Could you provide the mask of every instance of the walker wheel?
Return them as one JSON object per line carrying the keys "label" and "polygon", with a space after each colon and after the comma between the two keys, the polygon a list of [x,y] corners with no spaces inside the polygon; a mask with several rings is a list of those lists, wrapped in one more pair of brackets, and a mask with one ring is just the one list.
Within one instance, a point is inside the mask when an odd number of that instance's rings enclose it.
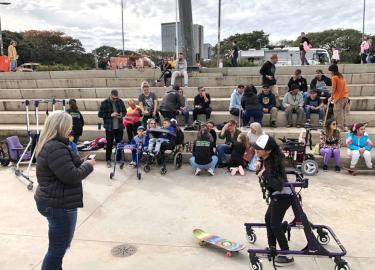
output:
{"label": "walker wheel", "polygon": [[160,174],[163,175],[165,175],[167,173],[167,169],[163,167],[160,169]]}
{"label": "walker wheel", "polygon": [[21,175],[21,171],[18,169],[16,169],[15,172],[15,174],[17,177]]}
{"label": "walker wheel", "polygon": [[138,180],[141,180],[141,173],[137,173],[137,176]]}
{"label": "walker wheel", "polygon": [[150,172],[151,168],[150,165],[145,165],[144,168],[144,172],[146,173]]}
{"label": "walker wheel", "polygon": [[340,266],[336,265],[335,267],[335,270],[350,270],[350,268],[347,264],[345,265]]}
{"label": "walker wheel", "polygon": [[233,253],[229,251],[228,250],[225,254],[225,256],[230,257],[234,256],[233,255]]}
{"label": "walker wheel", "polygon": [[318,242],[322,245],[326,245],[329,244],[330,240],[330,236],[327,234],[323,235],[318,235],[317,238]]}
{"label": "walker wheel", "polygon": [[262,262],[260,261],[257,262],[253,264],[250,262],[250,269],[253,270],[262,270],[263,268]]}
{"label": "walker wheel", "polygon": [[114,173],[112,171],[110,174],[110,179],[113,179],[114,175]]}
{"label": "walker wheel", "polygon": [[249,233],[251,234],[247,234],[247,239],[249,243],[254,244],[256,242],[257,238],[255,233]]}
{"label": "walker wheel", "polygon": [[32,185],[31,183],[27,185],[27,188],[30,192],[33,188],[33,183]]}
{"label": "walker wheel", "polygon": [[124,163],[121,163],[119,167],[121,170],[124,168]]}

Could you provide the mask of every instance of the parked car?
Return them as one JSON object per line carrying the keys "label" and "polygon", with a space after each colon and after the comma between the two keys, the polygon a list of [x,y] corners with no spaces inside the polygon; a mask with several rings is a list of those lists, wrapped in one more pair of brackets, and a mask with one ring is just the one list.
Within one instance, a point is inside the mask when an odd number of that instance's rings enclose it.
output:
{"label": "parked car", "polygon": [[17,68],[17,71],[24,72],[33,72],[37,67],[37,66],[41,65],[38,63],[25,63],[21,65]]}

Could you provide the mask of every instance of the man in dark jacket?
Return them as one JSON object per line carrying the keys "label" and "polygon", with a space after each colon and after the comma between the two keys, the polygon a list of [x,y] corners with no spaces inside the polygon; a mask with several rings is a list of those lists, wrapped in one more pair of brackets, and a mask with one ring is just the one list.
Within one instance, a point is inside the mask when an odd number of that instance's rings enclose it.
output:
{"label": "man in dark jacket", "polygon": [[202,87],[198,87],[198,91],[199,93],[194,99],[193,119],[193,121],[196,121],[199,114],[205,114],[206,116],[206,121],[210,119],[212,109],[210,107],[210,103],[211,101],[210,96],[209,94],[205,92],[205,88],[201,86]]}
{"label": "man in dark jacket", "polygon": [[288,86],[289,90],[287,91],[291,91],[291,87],[293,84],[299,86],[299,90],[302,92],[303,92],[304,97],[307,97],[308,95],[308,91],[307,93],[308,87],[307,82],[305,78],[302,77],[302,73],[301,69],[296,69],[295,72],[294,76],[291,77],[288,83]]}
{"label": "man in dark jacket", "polygon": [[331,95],[328,87],[333,85],[330,78],[324,75],[322,70],[318,69],[316,72],[315,78],[311,81],[310,88],[312,90],[316,90],[318,94],[318,96],[322,99],[325,104],[327,104],[327,100]]}
{"label": "man in dark jacket", "polygon": [[278,110],[276,107],[276,100],[275,95],[271,92],[270,87],[269,85],[265,84],[264,83],[262,91],[258,96],[258,100],[261,105],[262,105],[263,109],[263,113],[268,114],[270,114],[270,123],[271,127],[275,128],[277,127],[276,122],[277,120]]}
{"label": "man in dark jacket", "polygon": [[[118,97],[118,91],[114,89],[111,92],[110,96],[102,102],[98,113],[98,117],[103,119],[104,124],[104,128],[106,131],[106,138],[107,142],[106,151],[106,155],[107,167],[110,168],[111,166],[111,158],[113,145],[113,141],[115,141],[115,146],[123,140],[123,118],[126,114],[126,109],[123,101]],[[120,160],[121,156],[120,154],[116,159]]]}
{"label": "man in dark jacket", "polygon": [[270,61],[265,62],[261,68],[260,71],[261,76],[262,74],[262,84],[268,84],[271,88],[272,93],[275,95],[276,99],[276,107],[280,107],[279,97],[279,93],[278,88],[276,84],[277,81],[275,77],[276,69],[276,65],[278,61],[278,57],[276,54],[272,55]]}
{"label": "man in dark jacket", "polygon": [[171,118],[176,118],[176,115],[180,114],[179,113],[179,109],[183,106],[181,97],[178,91],[180,87],[178,86],[173,86],[173,88],[166,93],[161,102],[160,108],[160,112],[164,118],[173,119]]}
{"label": "man in dark jacket", "polygon": [[241,105],[243,109],[243,126],[247,126],[249,124],[251,117],[253,117],[255,122],[262,124],[263,113],[261,104],[259,103],[257,95],[257,91],[255,87],[252,85],[248,86],[246,86],[244,93],[241,99]]}

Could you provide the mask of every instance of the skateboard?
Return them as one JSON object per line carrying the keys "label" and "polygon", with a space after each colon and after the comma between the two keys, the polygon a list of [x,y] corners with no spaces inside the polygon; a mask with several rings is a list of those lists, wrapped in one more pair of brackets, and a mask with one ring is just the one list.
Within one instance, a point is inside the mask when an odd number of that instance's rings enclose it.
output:
{"label": "skateboard", "polygon": [[245,248],[245,246],[241,244],[225,239],[223,237],[211,234],[208,233],[200,229],[195,229],[194,231],[193,229],[193,234],[199,241],[200,239],[199,245],[201,246],[205,246],[208,244],[210,244],[219,248],[226,250],[225,256],[232,257],[234,253],[236,253]]}
{"label": "skateboard", "polygon": [[354,176],[358,174],[375,174],[375,169],[352,169],[344,167],[342,168],[345,169],[350,174]]}

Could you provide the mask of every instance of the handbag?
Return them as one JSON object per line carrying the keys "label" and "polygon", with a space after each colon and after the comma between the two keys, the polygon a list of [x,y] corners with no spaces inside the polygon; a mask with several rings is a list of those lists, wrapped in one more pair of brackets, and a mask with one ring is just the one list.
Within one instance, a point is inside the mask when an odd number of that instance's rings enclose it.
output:
{"label": "handbag", "polygon": [[320,155],[320,144],[318,143],[314,146],[313,150],[313,154],[316,155]]}

